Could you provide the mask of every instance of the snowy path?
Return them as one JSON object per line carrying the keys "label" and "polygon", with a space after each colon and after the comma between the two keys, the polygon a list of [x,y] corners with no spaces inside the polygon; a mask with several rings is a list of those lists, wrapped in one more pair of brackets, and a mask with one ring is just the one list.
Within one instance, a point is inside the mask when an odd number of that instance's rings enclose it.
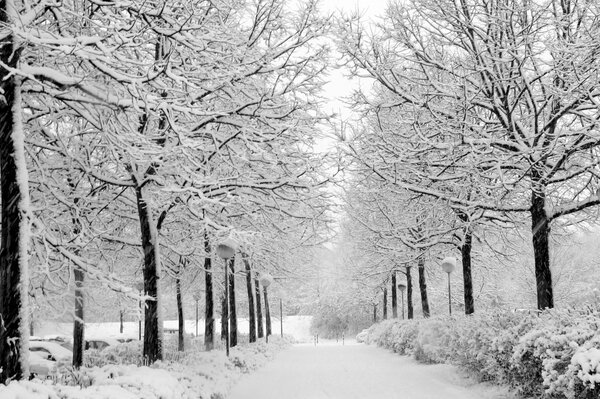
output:
{"label": "snowy path", "polygon": [[233,389],[228,399],[476,399],[514,399],[504,388],[473,383],[461,377],[454,367],[446,365],[421,365],[409,358],[396,355],[376,347],[359,344],[324,344],[316,347],[309,345],[297,345],[279,354],[277,358],[259,371],[243,377]]}

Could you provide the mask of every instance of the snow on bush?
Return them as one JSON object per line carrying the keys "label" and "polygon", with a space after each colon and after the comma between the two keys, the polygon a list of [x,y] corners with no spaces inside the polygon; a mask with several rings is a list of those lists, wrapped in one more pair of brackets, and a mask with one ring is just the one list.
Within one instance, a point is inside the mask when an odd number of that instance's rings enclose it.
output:
{"label": "snow on bush", "polygon": [[370,328],[366,341],[389,349],[400,354],[412,356],[419,361],[427,363],[451,363],[466,369],[483,380],[511,385],[522,395],[543,398],[591,399],[600,397],[600,310],[583,309],[579,310],[550,310],[540,315],[510,312],[489,312],[466,316],[446,316],[427,319],[405,321],[396,319],[384,321]]}
{"label": "snow on bush", "polygon": [[139,341],[131,341],[133,342],[124,343],[117,345],[112,345],[100,350],[93,349],[85,351],[84,356],[84,366],[89,367],[101,367],[110,364],[129,364],[142,365],[143,361],[142,352],[142,343]]}
{"label": "snow on bush", "polygon": [[0,398],[5,399],[153,399],[221,399],[225,397],[231,386],[242,374],[251,372],[264,364],[278,352],[290,344],[289,340],[272,336],[267,344],[263,341],[248,345],[240,345],[231,349],[229,358],[221,351],[204,352],[199,345],[190,345],[189,349],[177,356],[173,353],[166,358],[177,358],[177,362],[169,360],[154,363],[151,367],[141,366],[141,347],[138,342],[119,345],[100,351],[85,351],[86,367],[76,370],[65,368],[59,369],[59,374],[46,381],[14,381],[7,385],[0,384]]}

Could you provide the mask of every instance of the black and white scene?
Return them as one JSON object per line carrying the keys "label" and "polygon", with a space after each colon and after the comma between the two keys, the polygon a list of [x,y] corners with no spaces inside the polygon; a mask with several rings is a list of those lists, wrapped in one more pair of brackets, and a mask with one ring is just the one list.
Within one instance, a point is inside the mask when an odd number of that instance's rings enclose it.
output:
{"label": "black and white scene", "polygon": [[600,0],[0,0],[0,399],[600,399]]}

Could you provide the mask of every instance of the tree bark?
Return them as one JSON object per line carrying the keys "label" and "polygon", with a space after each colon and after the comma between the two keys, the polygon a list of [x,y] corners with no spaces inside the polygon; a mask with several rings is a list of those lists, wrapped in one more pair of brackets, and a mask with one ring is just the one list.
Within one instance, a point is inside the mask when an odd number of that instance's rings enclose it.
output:
{"label": "tree bark", "polygon": [[373,307],[373,323],[376,323],[377,321],[377,304],[374,304]]}
{"label": "tree bark", "polygon": [[463,278],[464,291],[465,311],[466,315],[474,313],[474,299],[473,295],[472,272],[471,261],[472,239],[472,233],[468,227],[464,232],[464,241],[461,247]]}
{"label": "tree bark", "polygon": [[407,317],[408,319],[412,319],[414,318],[414,314],[412,298],[412,293],[413,289],[411,271],[411,266],[406,266],[406,270],[407,290],[406,288],[407,296]]}
{"label": "tree bark", "polygon": [[396,272],[397,271],[393,271],[392,273],[391,280],[392,288],[391,286],[392,307],[392,317],[397,319],[398,315],[398,311],[397,307],[398,303],[397,299]]}
{"label": "tree bark", "polygon": [[[28,222],[29,198],[28,177],[24,146],[24,135],[21,105],[21,83],[18,75],[10,72],[0,66],[0,149],[1,231],[0,254],[0,316],[2,320],[0,327],[0,383],[27,378],[28,374],[28,313],[28,257],[27,253],[29,230]],[[0,42],[0,61],[11,68],[17,68],[22,50],[15,37],[10,34]],[[0,0],[0,25],[11,27],[16,24],[16,5],[10,0]]]}
{"label": "tree bark", "polygon": [[263,288],[264,294],[264,299],[265,317],[266,333],[267,337],[272,335],[271,320],[270,311],[268,300],[267,292],[267,288]]}
{"label": "tree bark", "polygon": [[235,291],[235,257],[228,260],[230,270],[229,277],[229,297],[230,331],[230,347],[236,347],[238,339],[237,318]]}
{"label": "tree bark", "polygon": [[120,334],[123,334],[124,328],[124,314],[123,310],[120,310],[119,313],[120,325],[120,329],[119,327]]}
{"label": "tree bark", "polygon": [[227,313],[228,313],[225,294],[223,293],[222,297],[221,298],[221,332],[220,336],[222,343],[223,341],[224,343],[227,338],[228,334],[228,319],[227,321],[228,316]]}
{"label": "tree bark", "polygon": [[259,338],[264,338],[262,317],[261,300],[260,284],[257,278],[254,282],[255,284],[256,303],[257,323],[257,337]]}
{"label": "tree bark", "polygon": [[387,318],[387,310],[388,312],[387,304],[387,288],[386,286],[383,290],[383,320],[386,320]]}
{"label": "tree bark", "polygon": [[421,297],[421,300],[423,316],[426,318],[430,316],[430,312],[427,291],[425,271],[425,260],[423,256],[420,256],[418,260],[418,265],[419,285]]}
{"label": "tree bark", "polygon": [[159,301],[160,301],[159,292],[159,269],[160,262],[158,248],[158,235],[153,223],[151,210],[145,199],[142,187],[136,181],[136,197],[141,230],[142,246],[144,253],[144,268],[143,272],[144,280],[144,293],[154,299],[145,302],[145,309],[143,355],[145,364],[151,364],[158,360],[162,360],[162,340],[163,332],[161,323]]}
{"label": "tree bark", "polygon": [[213,290],[211,250],[208,232],[205,231],[204,241],[205,253],[204,263],[205,275],[205,335],[204,339],[205,349],[207,351],[214,349],[214,333],[215,327]]}
{"label": "tree bark", "polygon": [[243,259],[245,265],[246,275],[246,279],[248,298],[248,304],[249,308],[248,312],[249,318],[249,342],[251,343],[256,342],[256,322],[254,304],[254,293],[252,285],[252,279],[251,266],[247,256],[244,256]]}
{"label": "tree bark", "polygon": [[73,327],[73,355],[72,362],[73,368],[78,369],[83,365],[84,339],[84,280],[85,274],[79,267],[75,266],[74,271],[75,293],[75,315]]}
{"label": "tree bark", "polygon": [[175,281],[176,285],[176,298],[178,318],[178,351],[185,351],[184,334],[184,319],[182,298],[181,281],[181,276],[180,274],[183,268],[182,262],[184,262],[183,258],[180,258],[180,268],[177,276]]}
{"label": "tree bark", "polygon": [[[535,265],[535,271],[537,291],[537,305],[540,310],[554,307],[553,296],[552,278],[550,266],[549,247],[550,222],[545,209],[545,194],[542,187],[538,184],[533,184],[531,213],[532,225],[533,245]],[[534,177],[534,181],[538,178]]]}
{"label": "tree bark", "polygon": [[[84,337],[85,330],[84,321],[84,286],[85,272],[75,264],[73,269],[74,281],[74,312],[73,335],[73,350],[72,365],[74,369],[79,369],[83,363],[83,353],[85,344]],[[81,232],[81,225],[75,209],[71,210],[72,215],[73,235],[76,242],[78,237]],[[71,191],[73,197],[76,189],[76,185],[71,178],[66,178]],[[76,207],[80,199],[76,196],[72,201]],[[74,251],[75,255],[80,255],[80,251],[77,246]]]}

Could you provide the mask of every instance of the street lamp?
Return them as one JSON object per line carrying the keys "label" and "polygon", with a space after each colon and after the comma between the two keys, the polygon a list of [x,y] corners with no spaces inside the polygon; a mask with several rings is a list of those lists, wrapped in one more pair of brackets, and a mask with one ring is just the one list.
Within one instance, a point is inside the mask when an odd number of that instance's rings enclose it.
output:
{"label": "street lamp", "polygon": [[404,293],[407,285],[401,282],[397,284],[398,289],[401,291],[401,298],[402,316],[403,321],[405,317],[404,308]]}
{"label": "street lamp", "polygon": [[194,301],[195,299],[196,309],[196,317],[195,332],[195,336],[198,337],[198,304],[200,299],[200,295],[198,293],[194,293],[193,296]]}
{"label": "street lamp", "polygon": [[456,258],[452,257],[448,257],[444,258],[441,265],[444,272],[446,272],[448,276],[448,295],[449,311],[450,316],[452,311],[451,308],[451,288],[450,275],[454,270],[456,266]]}
{"label": "street lamp", "polygon": [[281,336],[283,339],[283,308],[282,299],[280,296],[280,330]]}
{"label": "street lamp", "polygon": [[138,326],[138,340],[141,341],[142,337],[142,294],[144,290],[144,284],[143,282],[139,282],[135,284],[135,289],[138,291],[139,295],[138,303],[139,307]]}
{"label": "street lamp", "polygon": [[268,301],[267,288],[271,285],[273,281],[273,277],[267,273],[263,273],[260,278],[260,282],[263,287],[264,297],[265,317],[266,331],[265,335],[267,344],[268,342],[268,338],[271,333],[271,324],[270,311]]}
{"label": "street lamp", "polygon": [[224,282],[225,288],[225,297],[224,318],[226,321],[224,334],[226,338],[226,355],[229,356],[229,351],[230,347],[229,342],[229,301],[228,278],[229,280],[228,272],[228,268],[227,261],[234,256],[237,248],[236,242],[232,238],[228,238],[218,244],[216,251],[217,255],[222,258],[225,262],[225,278]]}

